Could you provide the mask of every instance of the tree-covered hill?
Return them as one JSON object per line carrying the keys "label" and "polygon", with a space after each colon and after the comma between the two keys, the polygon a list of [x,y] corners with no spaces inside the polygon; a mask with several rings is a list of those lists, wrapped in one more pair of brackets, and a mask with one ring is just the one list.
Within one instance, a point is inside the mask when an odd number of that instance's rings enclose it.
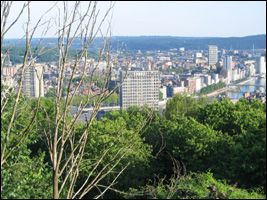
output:
{"label": "tree-covered hill", "polygon": [[207,50],[209,45],[218,45],[218,49],[227,49],[225,50],[234,49],[239,49],[243,50],[252,49],[253,43],[255,49],[266,49],[266,35],[256,35],[254,36],[240,37],[218,38],[197,38],[199,37],[194,38],[172,37],[155,37],[151,36],[143,37],[130,37],[126,38],[120,37],[114,39],[126,43],[129,50],[168,50],[173,48],[177,48],[184,47],[191,50],[199,50],[197,49]]}
{"label": "tree-covered hill", "polygon": [[[217,45],[219,49],[225,49],[227,50],[232,49],[245,50],[252,49],[254,44],[254,49],[266,49],[266,34],[260,34],[262,35],[257,35],[242,37],[185,37],[163,36],[142,36],[136,37],[116,36],[112,38],[112,48],[115,50],[120,49],[121,45],[124,44],[124,50],[127,44],[127,49],[135,51],[138,50],[168,50],[173,48],[177,48],[184,47],[191,50],[207,50],[209,45]],[[96,38],[92,45],[91,50],[98,50],[103,41],[102,38]],[[15,43],[18,39],[8,39],[4,41],[4,46],[11,45]],[[76,49],[80,49],[80,43],[78,39],[72,43],[72,48]],[[48,46],[49,47],[54,47],[58,44],[56,39],[52,39]],[[36,46],[40,39],[35,38],[32,42],[32,46]],[[25,41],[21,40],[16,46],[25,46]],[[42,43],[45,43],[50,39],[46,38]]]}
{"label": "tree-covered hill", "polygon": [[[37,63],[44,62],[58,61],[59,57],[59,52],[58,48],[46,48],[42,51],[43,53],[38,56],[36,60]],[[25,51],[25,47],[19,46],[18,47],[14,47],[9,50],[9,58],[13,65],[14,64],[19,64],[23,63],[23,59]],[[77,56],[76,55],[79,51],[76,49],[70,49],[69,53],[68,58],[73,59]],[[91,58],[96,59],[96,61],[99,57],[99,55],[97,52],[93,51],[89,51],[88,53],[88,57]],[[38,55],[40,48],[38,49],[34,55]],[[4,52],[5,52],[7,48],[6,46],[2,48]]]}

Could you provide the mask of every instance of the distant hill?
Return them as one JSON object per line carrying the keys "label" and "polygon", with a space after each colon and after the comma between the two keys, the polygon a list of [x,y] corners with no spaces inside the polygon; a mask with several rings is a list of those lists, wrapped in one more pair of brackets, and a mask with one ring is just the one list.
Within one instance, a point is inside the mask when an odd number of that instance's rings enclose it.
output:
{"label": "distant hill", "polygon": [[113,39],[114,43],[118,41],[126,43],[129,50],[168,50],[174,48],[186,47],[186,49],[195,50],[201,49],[202,50],[207,50],[209,45],[218,45],[218,49],[227,49],[225,50],[234,49],[245,50],[252,49],[253,43],[255,49],[266,49],[266,34],[262,35],[259,35],[243,37],[216,38],[202,37],[163,37],[159,36],[159,37],[152,36],[130,37],[116,37]]}
{"label": "distant hill", "polygon": [[[121,46],[121,44],[126,44],[128,50],[134,50],[132,51],[141,50],[168,50],[173,48],[177,48],[184,47],[191,50],[207,50],[209,45],[217,45],[219,49],[223,49],[230,50],[228,49],[245,50],[252,49],[253,45],[255,49],[266,49],[266,33],[261,35],[257,35],[242,37],[230,37],[226,38],[218,37],[185,37],[163,36],[140,36],[136,37],[120,36],[113,36],[112,41],[113,49],[118,50]],[[102,38],[96,38],[89,50],[97,50],[100,46],[102,42]],[[6,39],[4,42],[4,46],[14,44],[18,39]],[[78,39],[74,41],[74,42],[71,48],[76,49],[80,49],[80,43]],[[53,39],[47,47],[55,47],[58,39]],[[36,38],[32,42],[32,46],[36,46],[40,39]],[[15,46],[23,47],[25,45],[25,41],[22,41]],[[47,42],[50,39],[45,39],[43,43]]]}

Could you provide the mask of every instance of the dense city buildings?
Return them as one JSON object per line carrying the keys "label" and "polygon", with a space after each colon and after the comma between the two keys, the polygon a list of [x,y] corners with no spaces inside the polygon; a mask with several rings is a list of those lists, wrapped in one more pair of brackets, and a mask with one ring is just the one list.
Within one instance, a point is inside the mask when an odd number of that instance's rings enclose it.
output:
{"label": "dense city buildings", "polygon": [[3,67],[2,70],[1,74],[4,76],[14,76],[17,72],[17,67],[13,67],[9,66],[11,67]]}
{"label": "dense city buildings", "polygon": [[120,90],[120,104],[122,108],[126,109],[131,106],[136,105],[139,107],[146,105],[147,105],[154,108],[158,111],[159,103],[159,72],[157,71],[126,71],[121,71],[120,74],[120,82],[123,83]]}
{"label": "dense city buildings", "polygon": [[243,94],[245,99],[247,99],[251,104],[254,99],[259,99],[261,102],[266,103],[266,94],[263,93],[259,90],[255,90],[257,91],[249,92]]}
{"label": "dense city buildings", "polygon": [[[128,57],[125,56],[123,51],[119,52],[115,51],[111,53],[112,63],[109,63],[110,68],[109,91],[120,83],[121,72],[130,69],[127,76],[133,74],[144,73],[148,74],[156,72],[158,76],[156,79],[149,76],[136,79],[129,77],[126,78],[121,88],[115,92],[122,97],[114,104],[127,108],[132,105],[136,105],[141,106],[147,104],[151,107],[158,107],[159,90],[161,95],[161,100],[166,101],[178,93],[186,93],[189,95],[196,95],[204,88],[222,82],[229,84],[253,76],[265,76],[266,72],[265,49],[243,50],[236,50],[218,49],[218,46],[212,45],[206,45],[207,49],[190,50],[183,47],[173,48],[169,50],[132,51],[128,53]],[[34,66],[35,70],[29,68],[23,81],[23,91],[27,97],[35,97],[39,95],[37,76],[40,72],[38,65],[43,67],[43,80],[41,80],[41,96],[51,94],[51,90],[57,86],[58,82],[58,66],[57,61],[36,62]],[[88,79],[92,74],[96,77],[102,77],[108,64],[104,59],[99,60],[91,58],[82,58],[73,72],[75,62],[71,59],[66,63],[65,74],[65,79],[70,79],[73,73],[73,86],[77,85],[79,79],[82,75],[84,70],[85,79]],[[5,78],[8,86],[17,82],[12,80],[20,70],[21,64],[15,64],[8,62],[2,68],[1,78]],[[102,88],[100,82],[92,84],[90,89],[83,81],[76,92],[76,96],[82,96],[90,93],[94,95],[100,95]],[[74,94],[74,87],[70,87],[70,94]],[[68,87],[64,81],[64,88]],[[86,63],[86,70],[83,69]],[[150,92],[145,94],[143,91]]]}

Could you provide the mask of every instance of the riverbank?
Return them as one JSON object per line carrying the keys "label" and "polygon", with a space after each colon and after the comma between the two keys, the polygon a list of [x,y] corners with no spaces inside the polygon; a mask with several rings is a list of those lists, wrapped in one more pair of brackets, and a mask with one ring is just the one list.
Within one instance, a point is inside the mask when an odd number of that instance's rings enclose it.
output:
{"label": "riverbank", "polygon": [[227,85],[227,87],[221,88],[212,92],[205,95],[203,96],[210,97],[215,96],[221,93],[225,92],[229,90],[231,90],[231,87],[230,89]]}
{"label": "riverbank", "polygon": [[227,87],[221,88],[217,90],[211,92],[205,95],[206,97],[210,97],[215,96],[221,93],[225,92],[229,90],[233,90],[233,87],[236,87],[233,85],[242,85],[246,83],[256,79],[258,77],[249,77],[248,79],[239,83],[235,84],[229,84]]}
{"label": "riverbank", "polygon": [[249,77],[248,79],[239,83],[237,83],[237,85],[241,85],[253,80],[254,80],[258,77]]}

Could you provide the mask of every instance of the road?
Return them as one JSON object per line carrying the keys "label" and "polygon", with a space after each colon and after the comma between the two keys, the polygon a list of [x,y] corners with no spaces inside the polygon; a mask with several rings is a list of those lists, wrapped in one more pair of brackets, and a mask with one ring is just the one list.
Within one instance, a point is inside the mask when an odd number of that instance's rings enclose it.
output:
{"label": "road", "polygon": [[[101,106],[99,110],[120,110],[120,106]],[[91,108],[86,108],[82,111],[93,111],[94,107],[89,107]]]}
{"label": "road", "polygon": [[215,96],[221,93],[226,92],[226,91],[232,89],[228,87],[224,87],[224,88],[219,89],[205,95],[205,96],[210,97]]}

